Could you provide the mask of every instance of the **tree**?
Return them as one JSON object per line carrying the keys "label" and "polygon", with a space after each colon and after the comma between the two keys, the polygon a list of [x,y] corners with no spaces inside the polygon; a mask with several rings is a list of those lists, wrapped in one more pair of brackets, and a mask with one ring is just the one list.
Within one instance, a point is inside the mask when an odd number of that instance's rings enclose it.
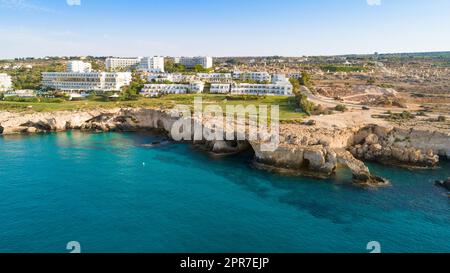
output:
{"label": "tree", "polygon": [[300,81],[294,78],[290,78],[289,80],[293,87],[293,93],[295,94],[299,93],[301,88]]}
{"label": "tree", "polygon": [[306,72],[302,72],[301,74],[300,85],[305,86],[309,88],[312,86],[311,76],[310,74]]}
{"label": "tree", "polygon": [[335,109],[336,111],[345,112],[348,110],[346,106],[342,104],[340,104],[336,106]]}
{"label": "tree", "polygon": [[308,115],[312,115],[313,110],[314,112],[315,105],[313,102],[309,101],[306,95],[303,94],[299,94],[296,96],[298,105],[302,111]]}
{"label": "tree", "polygon": [[174,60],[170,59],[166,59],[165,62],[165,68],[166,72],[171,73],[181,72],[185,72],[186,70],[185,66],[181,64],[175,63]]}
{"label": "tree", "polygon": [[135,100],[139,98],[141,89],[144,87],[145,81],[142,79],[140,74],[136,72],[133,72],[132,80],[130,84],[130,85],[123,87],[122,91],[120,95],[120,99],[126,101],[131,100]]}
{"label": "tree", "polygon": [[204,68],[202,65],[198,64],[194,66],[194,69],[193,67],[194,72],[199,73],[205,73],[209,72],[209,70]]}

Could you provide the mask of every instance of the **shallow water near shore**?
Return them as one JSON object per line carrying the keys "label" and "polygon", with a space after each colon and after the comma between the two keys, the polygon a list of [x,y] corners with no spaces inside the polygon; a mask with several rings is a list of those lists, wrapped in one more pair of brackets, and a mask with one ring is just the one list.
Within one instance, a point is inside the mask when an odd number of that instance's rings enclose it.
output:
{"label": "shallow water near shore", "polygon": [[374,174],[389,179],[392,185],[385,188],[371,189],[351,186],[351,173],[341,169],[333,179],[321,180],[309,178],[283,176],[252,168],[252,153],[216,158],[193,149],[190,145],[174,143],[152,147],[144,146],[162,137],[147,133],[111,133],[89,134],[77,132],[55,134],[0,137],[0,252],[68,252],[65,245],[70,241],[80,241],[82,252],[367,252],[366,246],[369,241],[379,241],[383,252],[450,252],[450,200],[445,190],[434,185],[434,181],[450,177],[450,162],[443,162],[437,170],[411,170],[375,164],[368,164]]}

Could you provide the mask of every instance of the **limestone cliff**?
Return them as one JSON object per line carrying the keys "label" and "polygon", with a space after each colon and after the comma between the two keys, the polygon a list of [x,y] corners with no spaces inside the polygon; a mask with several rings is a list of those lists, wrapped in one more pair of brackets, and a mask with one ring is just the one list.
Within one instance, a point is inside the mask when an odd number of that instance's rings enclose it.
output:
{"label": "limestone cliff", "polygon": [[[260,150],[260,143],[256,141],[195,141],[204,149],[215,153],[234,154],[251,147],[255,152],[255,159],[257,163],[274,168],[301,171],[301,173],[312,174],[323,177],[332,175],[339,166],[346,167],[351,170],[356,183],[366,185],[384,185],[386,181],[372,175],[367,167],[361,160],[371,160],[395,162],[407,165],[422,166],[433,166],[439,163],[439,155],[450,157],[450,135],[445,132],[398,128],[387,124],[354,124],[335,126],[319,124],[313,126],[293,124],[285,124],[280,126],[280,144],[275,151],[269,152]],[[170,137],[172,126],[180,117],[168,111],[153,109],[114,109],[106,110],[41,113],[22,113],[0,112],[0,134],[33,133],[56,132],[75,129],[89,131],[130,131],[156,129],[164,130]],[[205,124],[204,120],[194,120]]]}

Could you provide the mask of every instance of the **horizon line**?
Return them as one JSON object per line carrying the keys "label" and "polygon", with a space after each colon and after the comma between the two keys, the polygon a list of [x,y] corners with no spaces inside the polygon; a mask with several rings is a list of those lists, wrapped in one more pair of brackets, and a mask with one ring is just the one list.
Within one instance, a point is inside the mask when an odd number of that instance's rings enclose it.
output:
{"label": "horizon line", "polygon": [[[396,52],[384,52],[362,53],[351,53],[330,55],[326,54],[310,55],[297,55],[299,56],[279,55],[276,54],[272,55],[223,55],[219,56],[207,55],[169,55],[155,55],[151,54],[145,56],[156,56],[169,57],[192,56],[207,56],[215,58],[251,58],[274,57],[290,58],[313,57],[328,57],[351,56],[368,56],[377,54],[380,55],[410,54],[421,54],[444,53],[450,53],[450,50],[440,50],[436,51],[424,51],[404,52],[400,51]],[[54,58],[60,58],[67,57],[71,58],[76,57],[80,58],[83,57],[106,58],[111,57],[123,58],[127,58],[140,57],[138,56],[128,56],[106,55],[91,55],[61,55],[33,56],[27,56],[8,58],[0,58],[1,61],[9,60],[22,59],[27,59],[31,58],[35,59]]]}

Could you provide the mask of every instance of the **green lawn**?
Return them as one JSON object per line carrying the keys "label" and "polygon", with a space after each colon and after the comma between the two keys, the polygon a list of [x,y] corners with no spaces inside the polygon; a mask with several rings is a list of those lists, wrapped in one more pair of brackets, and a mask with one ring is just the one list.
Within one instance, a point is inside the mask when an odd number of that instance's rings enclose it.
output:
{"label": "green lawn", "polygon": [[279,105],[280,109],[280,120],[298,120],[304,118],[305,114],[295,112],[295,105],[294,98],[290,97],[271,96],[254,98],[248,98],[241,96],[235,96],[227,100],[227,95],[199,94],[188,94],[186,95],[169,95],[158,98],[141,98],[135,101],[108,101],[110,102],[85,100],[81,101],[66,101],[59,103],[21,102],[16,102],[0,101],[0,110],[35,112],[46,112],[68,110],[81,110],[108,109],[120,107],[129,107],[136,108],[140,107],[149,108],[161,108],[168,109],[172,108],[176,105],[187,105],[193,107],[194,97],[202,97],[204,104],[218,104],[225,110],[225,105],[241,105],[246,106],[251,104],[258,105]]}

